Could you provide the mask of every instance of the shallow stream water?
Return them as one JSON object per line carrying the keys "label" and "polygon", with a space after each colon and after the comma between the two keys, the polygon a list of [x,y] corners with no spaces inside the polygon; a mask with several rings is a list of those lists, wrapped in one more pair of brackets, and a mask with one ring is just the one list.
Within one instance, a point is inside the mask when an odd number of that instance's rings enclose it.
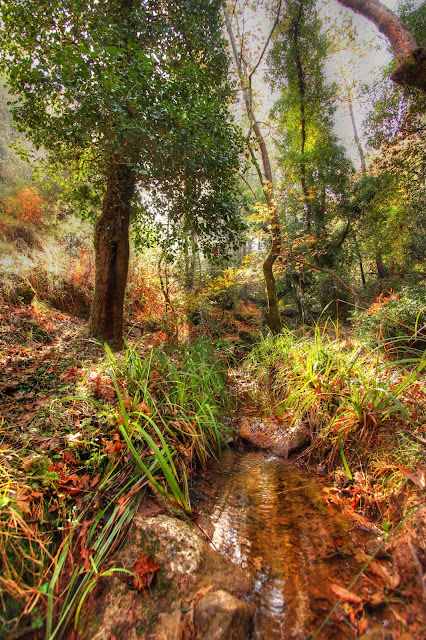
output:
{"label": "shallow stream water", "polygon": [[[363,564],[356,560],[356,551],[363,543],[367,534],[341,513],[329,499],[330,495],[317,476],[285,460],[254,451],[228,452],[223,453],[222,464],[214,463],[207,469],[201,482],[194,492],[193,505],[208,517],[208,528],[214,546],[235,562],[253,572],[255,579],[255,588],[251,598],[258,608],[253,636],[254,640],[301,639],[312,637],[338,598],[329,586],[334,583],[347,588]],[[354,629],[344,614],[335,615],[316,639],[329,640],[357,637]]]}

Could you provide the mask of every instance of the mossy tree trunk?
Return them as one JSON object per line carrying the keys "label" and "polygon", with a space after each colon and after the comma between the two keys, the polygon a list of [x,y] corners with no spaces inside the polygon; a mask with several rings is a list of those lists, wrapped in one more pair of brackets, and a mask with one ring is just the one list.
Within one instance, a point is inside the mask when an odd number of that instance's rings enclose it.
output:
{"label": "mossy tree trunk", "polygon": [[123,345],[123,316],[124,300],[129,261],[129,229],[131,209],[131,202],[135,191],[136,179],[134,171],[128,165],[111,162],[103,204],[102,212],[96,223],[94,239],[95,251],[95,288],[90,317],[90,330],[93,335],[102,340],[106,341],[115,349],[121,349]]}

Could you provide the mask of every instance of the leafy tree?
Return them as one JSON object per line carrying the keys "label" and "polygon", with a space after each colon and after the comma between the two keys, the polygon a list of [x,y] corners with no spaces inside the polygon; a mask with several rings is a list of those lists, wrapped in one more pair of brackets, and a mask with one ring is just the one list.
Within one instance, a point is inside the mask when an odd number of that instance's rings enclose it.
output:
{"label": "leafy tree", "polygon": [[327,39],[321,32],[321,24],[316,11],[314,0],[294,0],[287,5],[287,13],[269,57],[270,76],[273,86],[280,89],[280,97],[276,103],[273,111],[278,123],[280,156],[279,160],[284,179],[284,196],[286,209],[299,221],[303,221],[303,231],[312,238],[319,266],[333,267],[336,250],[340,248],[348,235],[350,219],[344,225],[336,224],[336,218],[342,211],[349,178],[352,167],[332,130],[336,96],[336,87],[327,83],[325,79],[324,66],[329,47]]}
{"label": "leafy tree", "polygon": [[220,2],[205,0],[146,0],[137,3],[132,0],[57,0],[47,3],[42,0],[1,2],[2,31],[0,37],[2,51],[1,67],[8,75],[8,85],[17,99],[13,109],[16,123],[37,147],[45,147],[51,162],[69,169],[74,193],[84,202],[90,201],[98,215],[95,228],[96,280],[90,322],[91,332],[121,347],[123,328],[123,305],[129,258],[129,224],[141,194],[145,194],[145,212],[150,219],[158,212],[166,214],[175,238],[193,229],[202,244],[217,252],[236,241],[240,226],[237,214],[237,197],[234,179],[241,144],[229,116],[230,89],[226,81],[228,62],[224,47],[219,16]]}
{"label": "leafy tree", "polygon": [[[412,260],[423,260],[426,250],[424,241],[426,220],[425,213],[426,196],[424,178],[426,167],[425,140],[426,129],[424,123],[425,97],[409,87],[401,87],[390,82],[395,66],[395,60],[383,70],[383,78],[370,93],[375,101],[364,123],[369,146],[380,151],[369,169],[377,184],[377,193],[366,209],[364,224],[364,233],[370,246],[380,247],[387,261],[397,270],[405,273]],[[400,7],[401,17],[417,39],[422,42],[426,34],[426,5],[413,9],[413,2],[407,2]],[[385,271],[379,268],[379,274],[386,275]]]}

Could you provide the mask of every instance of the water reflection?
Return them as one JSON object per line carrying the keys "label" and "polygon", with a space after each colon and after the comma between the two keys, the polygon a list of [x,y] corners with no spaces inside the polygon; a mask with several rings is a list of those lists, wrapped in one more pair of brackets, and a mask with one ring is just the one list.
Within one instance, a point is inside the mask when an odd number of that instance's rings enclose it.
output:
{"label": "water reflection", "polygon": [[[330,580],[348,584],[359,568],[350,553],[335,553],[337,540],[344,541],[347,550],[353,542],[346,523],[326,503],[321,494],[321,489],[315,477],[281,459],[254,452],[233,455],[227,451],[220,466],[212,467],[205,478],[205,485],[216,492],[215,497],[199,497],[198,508],[204,508],[209,512],[213,528],[213,544],[235,562],[255,572],[256,576],[253,600],[259,605],[253,637],[257,640],[304,638],[317,629],[336,599],[330,589]],[[319,637],[324,640],[355,637],[351,629],[334,624]]]}

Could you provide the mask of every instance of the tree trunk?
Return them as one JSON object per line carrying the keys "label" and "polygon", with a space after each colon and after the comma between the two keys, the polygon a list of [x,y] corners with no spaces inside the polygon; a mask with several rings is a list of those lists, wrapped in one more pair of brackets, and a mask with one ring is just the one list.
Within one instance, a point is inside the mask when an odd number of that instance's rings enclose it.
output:
{"label": "tree trunk", "polygon": [[357,253],[360,271],[361,278],[364,289],[366,286],[366,281],[364,269],[363,264],[362,256],[358,248],[357,249]]}
{"label": "tree trunk", "polygon": [[419,47],[411,32],[397,15],[377,0],[337,0],[341,5],[345,6],[362,15],[374,23],[378,30],[387,37],[392,47],[398,66],[390,77],[397,83],[416,88],[424,93],[426,92],[426,50]]}
{"label": "tree trunk", "polygon": [[385,266],[383,261],[381,252],[379,251],[378,251],[375,258],[377,270],[378,275],[380,279],[385,279],[387,276],[387,270]]}
{"label": "tree trunk", "polygon": [[95,251],[95,265],[96,269],[94,298],[92,304],[89,324],[91,333],[99,339],[107,341],[115,349],[121,349],[123,345],[123,314],[125,290],[127,279],[129,259],[129,230],[131,203],[136,183],[136,177],[131,168],[125,165],[115,164],[113,160],[110,167],[101,215],[96,222],[94,239]]}
{"label": "tree trunk", "polygon": [[278,299],[277,295],[275,278],[273,272],[273,267],[280,254],[282,246],[278,215],[275,209],[273,216],[271,232],[272,241],[271,248],[263,264],[263,271],[267,293],[268,303],[268,310],[266,316],[266,324],[273,333],[279,333],[282,328],[281,318],[279,312]]}
{"label": "tree trunk", "polygon": [[348,86],[346,86],[347,92],[347,101],[349,113],[353,130],[355,144],[357,148],[361,166],[361,171],[362,175],[366,175],[366,166],[365,155],[358,133],[354,112],[353,110],[352,97]]}

